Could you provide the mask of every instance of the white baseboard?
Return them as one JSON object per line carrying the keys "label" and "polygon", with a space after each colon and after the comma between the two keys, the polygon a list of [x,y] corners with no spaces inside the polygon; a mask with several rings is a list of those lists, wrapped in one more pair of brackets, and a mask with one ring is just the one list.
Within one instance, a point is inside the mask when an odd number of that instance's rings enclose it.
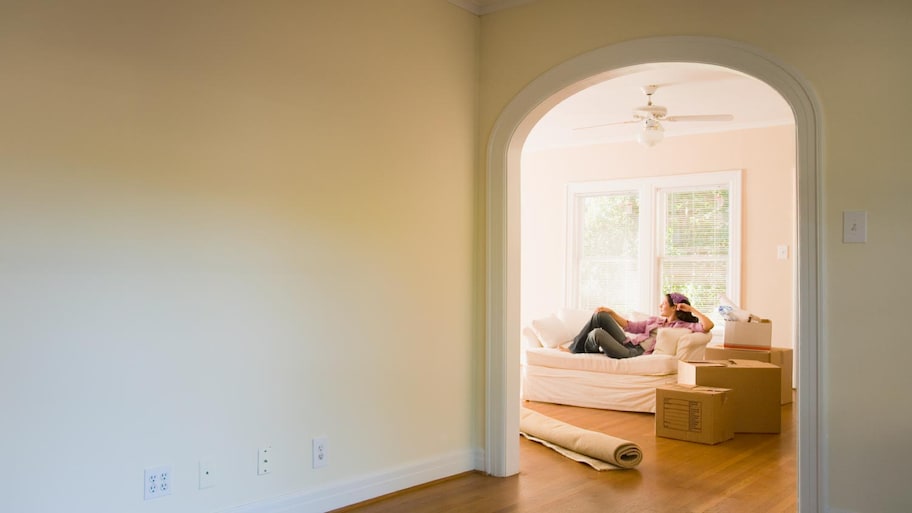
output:
{"label": "white baseboard", "polygon": [[386,470],[376,473],[333,483],[317,488],[269,499],[225,510],[223,513],[322,513],[422,484],[468,471],[482,469],[484,460],[483,450],[469,450],[452,453],[438,458]]}

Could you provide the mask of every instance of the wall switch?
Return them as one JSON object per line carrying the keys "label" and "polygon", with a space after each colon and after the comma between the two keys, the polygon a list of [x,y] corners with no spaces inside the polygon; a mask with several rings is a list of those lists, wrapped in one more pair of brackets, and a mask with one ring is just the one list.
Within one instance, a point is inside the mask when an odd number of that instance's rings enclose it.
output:
{"label": "wall switch", "polygon": [[844,243],[866,243],[866,211],[843,211],[843,229],[844,227],[843,240]]}
{"label": "wall switch", "polygon": [[215,466],[213,462],[209,460],[200,460],[198,469],[199,475],[199,489],[205,489],[215,486]]}
{"label": "wall switch", "polygon": [[158,466],[144,469],[144,500],[148,500],[172,494],[172,488],[171,483],[172,481],[171,466]]}
{"label": "wall switch", "polygon": [[777,259],[780,260],[787,260],[788,258],[789,249],[788,245],[779,245],[777,248]]}
{"label": "wall switch", "polygon": [[328,465],[328,439],[325,435],[321,437],[317,437],[312,440],[312,466],[314,469],[324,467]]}
{"label": "wall switch", "polygon": [[263,475],[271,473],[272,455],[273,450],[272,450],[271,446],[266,446],[258,450],[258,464],[257,471],[258,475]]}

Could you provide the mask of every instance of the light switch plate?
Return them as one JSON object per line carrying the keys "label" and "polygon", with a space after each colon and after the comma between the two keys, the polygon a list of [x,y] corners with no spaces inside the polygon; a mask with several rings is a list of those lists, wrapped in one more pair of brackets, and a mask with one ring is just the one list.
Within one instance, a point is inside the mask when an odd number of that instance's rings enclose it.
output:
{"label": "light switch plate", "polygon": [[789,256],[789,249],[788,245],[779,245],[777,248],[777,260],[787,260]]}
{"label": "light switch plate", "polygon": [[844,243],[865,243],[867,234],[866,219],[867,215],[866,211],[843,211],[843,229],[844,227],[843,240]]}

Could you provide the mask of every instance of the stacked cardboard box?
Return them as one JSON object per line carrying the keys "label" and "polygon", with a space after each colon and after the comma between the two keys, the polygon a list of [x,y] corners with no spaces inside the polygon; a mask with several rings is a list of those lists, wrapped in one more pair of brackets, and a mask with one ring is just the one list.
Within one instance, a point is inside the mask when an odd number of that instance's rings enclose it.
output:
{"label": "stacked cardboard box", "polygon": [[781,367],[780,404],[787,404],[793,401],[793,387],[792,383],[793,371],[793,352],[792,348],[772,347],[767,350],[735,349],[716,346],[707,346],[705,350],[705,360],[725,360],[732,359],[755,360],[774,364]]}
{"label": "stacked cardboard box", "polygon": [[656,388],[656,402],[655,429],[658,436],[708,444],[716,444],[734,438],[734,413],[728,389],[678,384],[673,384]]}
{"label": "stacked cardboard box", "polygon": [[781,433],[781,408],[780,404],[781,368],[773,364],[759,361],[730,359],[726,360],[696,361],[678,361],[678,383],[731,389],[731,394],[734,413],[734,433]]}
{"label": "stacked cardboard box", "polygon": [[772,324],[770,320],[754,317],[748,322],[736,321],[726,321],[725,326],[723,342],[724,347],[730,348],[751,349],[769,349],[771,345]]}

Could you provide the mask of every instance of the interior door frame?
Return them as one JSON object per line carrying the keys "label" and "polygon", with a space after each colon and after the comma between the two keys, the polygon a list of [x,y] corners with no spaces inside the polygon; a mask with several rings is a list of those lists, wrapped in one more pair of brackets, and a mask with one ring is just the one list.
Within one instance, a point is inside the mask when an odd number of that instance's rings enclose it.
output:
{"label": "interior door frame", "polygon": [[797,253],[798,335],[798,511],[818,512],[824,503],[822,485],[825,481],[822,444],[826,439],[820,419],[822,384],[819,370],[822,359],[818,337],[821,327],[818,222],[818,197],[820,193],[821,114],[816,95],[801,74],[760,49],[735,41],[711,37],[675,36],[631,40],[600,48],[559,64],[531,82],[510,101],[493,126],[486,153],[486,382],[484,471],[495,476],[509,476],[519,472],[520,348],[519,304],[520,300],[520,233],[519,182],[521,149],[530,130],[552,106],[575,93],[635,65],[662,62],[691,62],[717,65],[743,72],[769,84],[789,103],[795,116],[798,244]]}

